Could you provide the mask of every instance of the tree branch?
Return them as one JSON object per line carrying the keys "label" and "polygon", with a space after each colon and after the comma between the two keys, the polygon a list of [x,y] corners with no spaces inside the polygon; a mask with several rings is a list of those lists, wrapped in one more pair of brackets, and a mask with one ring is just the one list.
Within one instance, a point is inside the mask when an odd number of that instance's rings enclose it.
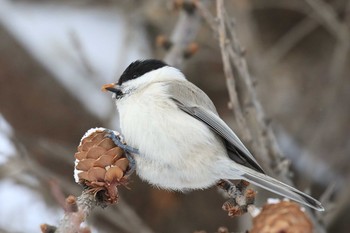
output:
{"label": "tree branch", "polygon": [[[85,221],[86,218],[94,208],[101,205],[96,199],[95,196],[90,193],[86,192],[82,192],[82,194],[75,200],[68,204],[72,206],[77,206],[74,208],[66,210],[65,214],[55,232],[56,233],[74,233],[79,232],[81,223]],[[66,200],[67,204],[68,202],[69,196]]]}
{"label": "tree branch", "polygon": [[[247,63],[244,57],[244,52],[240,44],[236,35],[234,25],[226,13],[224,6],[222,1],[217,1],[217,15],[219,23],[218,32],[219,30],[219,40],[223,59],[224,69],[233,69],[235,74],[235,79],[237,83],[237,87],[231,86],[233,83],[227,83],[228,92],[236,92],[239,100],[239,105],[235,106],[231,106],[235,109],[240,107],[243,114],[243,118],[247,119],[251,122],[245,125],[245,127],[239,131],[245,135],[252,135],[252,141],[246,142],[263,164],[263,167],[270,173],[276,174],[281,173],[285,174],[282,178],[284,182],[291,183],[291,182],[287,175],[289,172],[285,165],[282,171],[272,171],[278,167],[276,166],[285,159],[280,150],[271,127],[267,123],[264,111],[258,99],[253,82],[248,70]],[[230,96],[230,101],[234,103],[237,101]],[[237,124],[241,125],[241,120],[237,120]],[[228,79],[233,79],[233,77],[226,77]],[[275,164],[271,164],[271,161],[275,161]]]}
{"label": "tree branch", "polygon": [[[244,130],[249,131],[252,136],[253,142],[248,144],[254,153],[262,163],[264,169],[267,169],[267,172],[272,174],[287,183],[292,184],[292,181],[289,176],[290,172],[288,163],[282,154],[271,126],[267,122],[264,111],[258,99],[252,79],[248,70],[247,63],[244,57],[244,53],[238,40],[235,29],[235,25],[225,12],[225,8],[222,0],[217,0],[217,16],[219,24],[217,31],[219,35],[219,42],[222,54],[224,68],[227,79],[235,79],[235,83],[231,82],[227,82],[229,92],[235,92],[239,101],[239,105],[232,107],[240,108],[243,113],[245,118],[251,120]],[[314,225],[317,229],[317,232],[325,232],[322,226],[319,225],[313,213],[309,211],[311,217]],[[236,104],[236,100],[231,97],[235,95],[230,95],[230,101]],[[206,19],[210,19],[207,12],[205,11]],[[211,19],[209,23],[212,27],[213,22]]]}
{"label": "tree branch", "polygon": [[230,100],[230,107],[234,113],[235,119],[239,128],[239,131],[243,133],[242,138],[246,141],[251,142],[252,138],[251,133],[247,130],[247,124],[245,119],[243,115],[243,111],[240,105],[238,96],[236,90],[237,89],[236,84],[234,77],[234,71],[231,65],[230,55],[226,51],[232,49],[230,42],[228,39],[224,16],[224,10],[221,4],[223,3],[218,3],[217,12],[218,10],[218,20],[219,24],[216,30],[218,30],[219,41],[222,57],[224,67],[224,71],[226,79],[226,82]]}

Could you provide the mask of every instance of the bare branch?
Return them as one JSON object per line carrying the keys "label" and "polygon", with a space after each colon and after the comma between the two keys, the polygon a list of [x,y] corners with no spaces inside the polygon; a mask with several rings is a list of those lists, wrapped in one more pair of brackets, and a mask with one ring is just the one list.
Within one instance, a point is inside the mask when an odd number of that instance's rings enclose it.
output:
{"label": "bare branch", "polygon": [[[233,106],[234,111],[237,111],[236,108],[241,109],[243,119],[250,119],[250,124],[245,123],[240,131],[245,135],[251,135],[250,137],[252,141],[248,140],[247,143],[263,164],[264,169],[271,173],[271,169],[276,168],[276,163],[274,168],[269,161],[276,161],[278,165],[284,158],[280,150],[271,127],[267,124],[265,114],[256,94],[252,79],[249,73],[246,61],[244,57],[244,52],[235,33],[234,25],[225,12],[222,0],[217,2],[217,15],[219,22],[219,40],[223,59],[224,69],[227,70],[231,69],[236,75],[235,79],[237,83],[237,87],[233,86],[234,82],[227,82],[228,91],[236,94],[230,94],[230,101],[233,103],[240,103]],[[233,79],[233,75],[225,71],[227,79]],[[283,180],[288,183],[291,183],[290,179],[284,175]],[[284,174],[288,174],[288,171],[280,171]],[[239,126],[243,120],[238,119]],[[237,100],[231,96],[237,95]],[[237,91],[239,89],[239,94]]]}
{"label": "bare branch", "polygon": [[225,74],[228,91],[230,99],[230,107],[234,113],[235,119],[237,122],[238,127],[240,127],[240,132],[244,133],[242,138],[246,141],[251,141],[252,137],[250,133],[247,129],[247,124],[245,119],[243,115],[242,109],[239,102],[238,97],[236,90],[236,83],[234,77],[234,71],[230,59],[229,55],[227,51],[232,49],[231,46],[230,41],[228,41],[226,33],[226,26],[225,24],[223,3],[220,1],[217,6],[218,16],[218,20],[219,24],[217,29],[219,37],[219,43],[221,51]]}
{"label": "bare branch", "polygon": [[79,231],[81,223],[85,221],[86,218],[95,207],[99,206],[103,206],[106,204],[102,203],[101,203],[96,200],[95,196],[90,193],[86,192],[83,192],[77,199],[76,203],[73,203],[78,207],[77,211],[66,211],[65,214],[55,232],[58,233],[75,233]]}

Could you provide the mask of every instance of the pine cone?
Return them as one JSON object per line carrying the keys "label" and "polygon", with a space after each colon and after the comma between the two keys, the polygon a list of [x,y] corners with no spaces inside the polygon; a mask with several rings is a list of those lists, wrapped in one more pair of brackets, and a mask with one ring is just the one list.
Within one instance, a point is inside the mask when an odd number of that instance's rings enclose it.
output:
{"label": "pine cone", "polygon": [[75,153],[76,162],[75,163],[75,177],[76,181],[86,187],[88,191],[96,195],[104,201],[111,203],[117,202],[118,194],[117,186],[121,184],[126,186],[127,180],[125,174],[129,167],[129,163],[123,150],[114,144],[114,143],[110,138],[106,137],[106,133],[103,128],[89,130],[82,139],[80,144],[77,149],[79,151]]}
{"label": "pine cone", "polygon": [[293,202],[286,201],[282,201],[275,204],[268,204],[264,206],[260,214],[253,219],[253,227],[250,233],[281,233],[279,232],[288,233],[313,233],[313,227],[311,222],[305,213],[301,209],[299,205]]}

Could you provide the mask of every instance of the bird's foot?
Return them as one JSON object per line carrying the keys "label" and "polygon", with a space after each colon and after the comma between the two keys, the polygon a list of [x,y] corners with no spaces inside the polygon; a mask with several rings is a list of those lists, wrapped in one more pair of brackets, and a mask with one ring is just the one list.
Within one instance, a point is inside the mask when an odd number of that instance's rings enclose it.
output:
{"label": "bird's foot", "polygon": [[125,151],[131,153],[137,154],[139,153],[138,149],[132,147],[127,145],[124,141],[122,135],[117,135],[111,130],[107,129],[105,130],[106,134],[105,138],[106,137],[110,138],[116,145]]}
{"label": "bird's foot", "polygon": [[125,157],[128,159],[129,163],[129,168],[126,173],[125,176],[129,176],[135,171],[136,167],[136,162],[133,155],[131,154],[139,154],[139,150],[130,146],[126,145],[122,136],[123,135],[118,134],[118,135],[114,133],[114,131],[107,129],[105,130],[106,134],[105,137],[107,137],[111,139],[116,145],[125,151]]}
{"label": "bird's foot", "polygon": [[217,186],[225,191],[226,191],[230,198],[230,199],[223,204],[223,209],[227,211],[229,216],[233,217],[236,216],[240,216],[247,212],[248,210],[248,206],[253,205],[255,200],[256,193],[254,190],[250,189],[247,190],[247,187],[250,183],[243,180],[242,180],[236,185],[231,182],[227,180],[220,180],[217,184]]}
{"label": "bird's foot", "polygon": [[248,183],[242,180],[236,185],[231,182],[228,180],[220,180],[217,184],[217,186],[225,191],[227,191],[226,192],[230,198],[235,198],[238,196],[242,196],[246,189],[246,187],[250,184],[245,184]]}
{"label": "bird's foot", "polygon": [[136,162],[133,155],[128,152],[125,153],[127,160],[128,158],[129,164],[129,169],[126,171],[125,176],[127,176],[127,177],[131,175],[136,169]]}

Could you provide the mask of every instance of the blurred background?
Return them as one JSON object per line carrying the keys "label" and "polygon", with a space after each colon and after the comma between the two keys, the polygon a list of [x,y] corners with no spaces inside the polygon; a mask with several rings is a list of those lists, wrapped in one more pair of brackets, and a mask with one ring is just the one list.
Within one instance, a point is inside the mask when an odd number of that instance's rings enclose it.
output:
{"label": "blurred background", "polygon": [[[162,59],[168,53],[156,45],[156,39],[160,34],[170,38],[181,12],[174,7],[174,1],[106,0],[95,1],[87,0],[76,1],[0,0],[0,232],[39,232],[41,223],[56,225],[64,212],[59,201],[69,194],[79,195],[81,188],[73,179],[74,154],[83,134],[92,127],[118,128],[118,115],[111,96],[100,91],[102,84],[115,82],[129,63],[137,59],[154,58]],[[348,232],[350,205],[349,167],[350,159],[350,65],[349,61],[350,41],[350,0],[300,0],[296,1],[280,0],[232,0],[224,2],[228,12],[233,18],[239,39],[244,49],[250,71],[256,84],[257,93],[283,153],[291,162],[295,186],[324,201],[328,211],[318,218],[330,232]],[[192,232],[199,230],[214,232],[222,225],[237,233],[249,229],[250,220],[248,216],[232,219],[221,208],[224,201],[215,188],[187,193],[172,193],[154,188],[133,175],[130,190],[120,187],[121,196],[119,204],[103,210],[97,210],[88,218],[94,232]],[[228,98],[219,45],[209,25],[202,19],[199,24],[196,40],[199,50],[181,66],[188,79],[200,87],[211,97],[225,121],[235,128],[233,115],[228,107]],[[259,190],[258,206],[273,194]],[[208,8],[215,15],[215,4],[209,0]]]}

